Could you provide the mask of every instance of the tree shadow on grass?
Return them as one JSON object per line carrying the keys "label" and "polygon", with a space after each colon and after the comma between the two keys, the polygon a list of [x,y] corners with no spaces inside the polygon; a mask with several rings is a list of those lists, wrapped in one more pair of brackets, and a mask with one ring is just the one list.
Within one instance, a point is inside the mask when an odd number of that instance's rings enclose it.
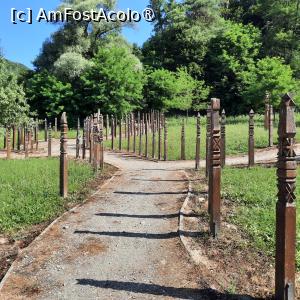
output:
{"label": "tree shadow on grass", "polygon": [[254,298],[249,296],[243,295],[237,295],[221,293],[209,288],[205,289],[182,288],[170,287],[155,284],[151,284],[131,282],[112,281],[110,280],[103,281],[90,279],[77,279],[77,284],[79,285],[97,287],[95,288],[110,289],[120,291],[125,291],[140,294],[145,294],[150,295],[170,297],[180,299],[197,299],[226,300],[224,299],[233,300],[262,300],[262,298]]}

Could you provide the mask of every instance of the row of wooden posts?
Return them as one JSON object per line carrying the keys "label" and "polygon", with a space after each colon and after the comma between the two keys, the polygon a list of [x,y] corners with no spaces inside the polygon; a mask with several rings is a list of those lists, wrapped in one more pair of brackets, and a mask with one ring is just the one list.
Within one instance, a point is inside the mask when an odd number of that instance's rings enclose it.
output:
{"label": "row of wooden posts", "polygon": [[[275,291],[277,300],[295,300],[296,244],[296,199],[295,194],[297,170],[296,156],[294,148],[295,144],[296,127],[294,115],[295,104],[290,94],[286,94],[282,99],[280,110],[278,132],[278,152],[277,175],[278,199],[276,207],[276,243],[275,266]],[[207,161],[207,172],[209,185],[208,192],[208,210],[210,218],[210,233],[215,238],[219,237],[221,230],[221,168],[224,161],[224,149],[224,132],[222,132],[219,113],[220,109],[220,99],[212,99],[207,116],[209,121],[207,125],[208,152]],[[249,166],[254,165],[254,142],[253,138],[254,134],[254,113],[251,109],[249,116]],[[199,135],[199,127],[197,122],[198,133]],[[222,126],[225,120],[222,118]],[[199,146],[197,142],[197,150]]]}

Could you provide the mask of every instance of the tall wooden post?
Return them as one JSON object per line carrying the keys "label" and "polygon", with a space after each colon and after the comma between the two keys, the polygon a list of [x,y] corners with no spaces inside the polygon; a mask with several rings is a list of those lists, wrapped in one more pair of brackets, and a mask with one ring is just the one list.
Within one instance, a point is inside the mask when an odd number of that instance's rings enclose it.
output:
{"label": "tall wooden post", "polygon": [[273,107],[270,103],[269,108],[269,120],[268,118],[269,124],[269,132],[268,130],[269,136],[269,147],[273,147],[274,144],[273,139]]}
{"label": "tall wooden post", "polygon": [[11,125],[7,126],[6,142],[7,154],[7,159],[11,159],[11,126],[9,126]]}
{"label": "tall wooden post", "polygon": [[221,167],[224,168],[226,163],[226,116],[224,108],[222,111],[221,120]]}
{"label": "tall wooden post", "polygon": [[104,136],[103,132],[104,128],[103,120],[103,116],[104,115],[100,114],[99,123],[99,134],[100,150],[100,169],[103,170],[104,168],[104,148],[103,144]]}
{"label": "tall wooden post", "polygon": [[145,127],[145,157],[148,158],[148,123],[146,120]]}
{"label": "tall wooden post", "polygon": [[136,115],[132,114],[133,130],[133,153],[136,153],[136,133],[137,127],[136,123],[135,116]]}
{"label": "tall wooden post", "polygon": [[106,140],[108,140],[108,136],[109,126],[109,117],[107,113],[106,116]]}
{"label": "tall wooden post", "polygon": [[119,121],[119,151],[123,150],[122,149],[122,126],[123,118],[121,117]]}
{"label": "tall wooden post", "polygon": [[162,149],[161,151],[162,145],[162,129],[161,125],[162,121],[162,116],[160,112],[158,112],[158,124],[157,122],[158,126],[158,160],[161,160],[161,155]]}
{"label": "tall wooden post", "polygon": [[30,151],[32,154],[33,150],[33,133],[32,126],[30,126],[29,129],[29,139]]}
{"label": "tall wooden post", "polygon": [[48,132],[48,157],[51,157],[52,155],[52,130],[51,123],[49,123]]}
{"label": "tall wooden post", "polygon": [[139,111],[138,113],[138,121],[139,137],[139,156],[143,155],[142,154],[142,143],[143,129],[141,116]]}
{"label": "tall wooden post", "polygon": [[48,132],[47,134],[48,127],[47,123],[47,119],[45,117],[44,124],[44,132],[45,142],[47,142]]}
{"label": "tall wooden post", "polygon": [[197,120],[197,129],[196,144],[196,148],[195,165],[195,169],[198,170],[200,169],[200,150],[201,134],[200,113],[198,113]]}
{"label": "tall wooden post", "polygon": [[127,131],[127,150],[129,153],[130,149],[130,133],[131,129],[130,118],[131,120],[130,113],[127,117],[127,126],[128,124]]}
{"label": "tall wooden post", "polygon": [[207,110],[207,116],[206,133],[206,177],[209,178],[210,164],[210,147],[211,123],[211,107],[209,106]]}
{"label": "tall wooden post", "polygon": [[168,159],[168,123],[164,115],[164,161],[167,161]]}
{"label": "tall wooden post", "polygon": [[[94,114],[93,119],[93,137],[92,135],[93,141],[93,157],[92,162],[94,171],[96,172],[98,171],[99,151],[99,146],[98,141],[99,137],[98,126],[98,121],[97,114]],[[112,128],[112,133],[113,133],[113,125]],[[112,138],[113,138],[113,134],[112,134]],[[113,118],[112,119],[113,121]]]}
{"label": "tall wooden post", "polygon": [[39,149],[39,121],[37,118],[35,126],[36,128],[36,151],[40,150]]}
{"label": "tall wooden post", "polygon": [[114,117],[112,114],[111,119],[111,149],[114,150],[115,133],[115,124]]}
{"label": "tall wooden post", "polygon": [[181,137],[181,160],[185,160],[186,159],[185,148],[185,121],[183,118],[182,122]]}
{"label": "tall wooden post", "polygon": [[55,118],[55,127],[54,128],[56,134],[58,127],[57,121],[57,118]]}
{"label": "tall wooden post", "polygon": [[18,129],[18,133],[17,146],[17,150],[20,151],[21,149],[21,128],[19,125]]}
{"label": "tall wooden post", "polygon": [[78,117],[77,126],[76,142],[76,159],[79,159],[80,157],[80,120]]}
{"label": "tall wooden post", "polygon": [[210,153],[210,161],[209,184],[209,202],[210,224],[210,232],[213,237],[216,238],[220,235],[220,227],[221,219],[220,215],[221,207],[221,175],[220,152],[220,123],[219,116],[220,104],[220,100],[215,98],[211,100],[211,124]]}
{"label": "tall wooden post", "polygon": [[86,157],[86,120],[84,120],[83,130],[82,135],[83,133],[82,138],[82,159],[84,160]]}
{"label": "tall wooden post", "polygon": [[89,151],[90,157],[89,156],[89,161],[92,165],[93,159],[93,155],[94,151],[93,146],[94,148],[93,133],[94,128],[93,123],[93,116],[90,117],[89,126],[89,145],[90,143]]}
{"label": "tall wooden post", "polygon": [[68,194],[68,167],[67,146],[67,137],[68,129],[66,113],[64,112],[61,117],[60,126],[61,131],[60,148],[60,196],[64,198],[66,198]]}
{"label": "tall wooden post", "polygon": [[152,112],[152,156],[153,160],[155,158],[156,146],[156,139],[155,124],[155,114],[156,113]]}
{"label": "tall wooden post", "polygon": [[248,151],[248,165],[249,167],[253,167],[255,164],[254,150],[255,146],[254,137],[254,112],[252,109],[249,114],[249,134]]}
{"label": "tall wooden post", "polygon": [[12,149],[14,150],[16,146],[16,127],[14,124],[12,128],[13,128],[13,136]]}
{"label": "tall wooden post", "polygon": [[25,158],[28,158],[29,156],[29,131],[27,126],[24,126],[24,146],[25,154]]}
{"label": "tall wooden post", "polygon": [[265,130],[268,130],[269,128],[269,120],[270,114],[269,110],[270,106],[270,95],[268,91],[267,91],[265,95],[265,105],[264,122],[264,126]]}
{"label": "tall wooden post", "polygon": [[295,286],[296,258],[296,200],[295,191],[296,187],[297,165],[296,161],[295,144],[296,127],[294,114],[295,104],[291,96],[287,93],[282,99],[280,110],[280,116],[278,132],[278,145],[279,149],[278,156],[277,171],[278,201],[276,207],[276,258],[275,262],[276,300],[295,300]]}

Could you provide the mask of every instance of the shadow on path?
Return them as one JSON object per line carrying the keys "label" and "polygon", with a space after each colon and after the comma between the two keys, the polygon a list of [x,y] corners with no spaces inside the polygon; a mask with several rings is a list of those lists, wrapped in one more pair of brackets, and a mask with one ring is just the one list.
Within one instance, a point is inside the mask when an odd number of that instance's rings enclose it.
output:
{"label": "shadow on path", "polygon": [[132,218],[151,219],[167,219],[178,218],[180,214],[181,215],[185,217],[200,217],[200,215],[196,214],[192,214],[176,213],[172,214],[156,215],[138,215],[126,214],[108,213],[97,213],[96,216],[107,217],[114,217],[121,218],[123,217],[128,218]]}
{"label": "shadow on path", "polygon": [[118,194],[131,195],[144,195],[142,196],[149,195],[178,195],[187,194],[188,192],[189,191],[177,192],[154,192],[150,193],[144,192],[133,192],[119,191],[115,191],[114,194]]}
{"label": "shadow on path", "polygon": [[102,232],[86,230],[77,230],[73,232],[76,234],[89,234],[102,236],[123,237],[137,238],[154,239],[170,239],[179,237],[179,233],[180,234],[187,237],[203,237],[208,236],[208,232],[186,232],[182,231],[165,233],[147,233],[123,232],[108,232],[104,231]]}
{"label": "shadow on path", "polygon": [[96,287],[98,288],[111,289],[119,291],[124,291],[142,294],[171,297],[181,299],[199,299],[226,300],[224,299],[233,300],[237,299],[244,300],[263,300],[260,298],[253,298],[249,296],[235,295],[220,293],[214,290],[208,288],[206,289],[180,288],[170,287],[153,284],[139,283],[131,282],[109,281],[111,280],[103,281],[96,280],[90,279],[77,279],[77,284],[79,285]]}

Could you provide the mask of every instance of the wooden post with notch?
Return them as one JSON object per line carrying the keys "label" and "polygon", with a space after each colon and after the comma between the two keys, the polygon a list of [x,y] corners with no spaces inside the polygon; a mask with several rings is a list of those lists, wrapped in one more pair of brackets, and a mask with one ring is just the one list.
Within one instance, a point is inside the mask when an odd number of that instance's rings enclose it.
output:
{"label": "wooden post with notch", "polygon": [[185,121],[183,118],[182,122],[181,137],[181,160],[185,160],[186,159],[185,146]]}
{"label": "wooden post with notch", "polygon": [[51,157],[52,155],[52,132],[51,123],[49,123],[48,132],[48,157]]}
{"label": "wooden post with notch", "polygon": [[207,111],[207,116],[206,133],[206,178],[209,178],[210,162],[210,140],[211,122],[211,108],[209,104]]}
{"label": "wooden post with notch", "polygon": [[221,167],[224,168],[226,163],[226,114],[224,109],[222,110],[221,119]]}
{"label": "wooden post with notch", "polygon": [[249,114],[249,133],[248,150],[248,165],[249,167],[253,167],[255,164],[254,150],[255,146],[254,137],[254,112],[251,108],[251,110]]}
{"label": "wooden post with notch", "polygon": [[198,170],[200,169],[200,152],[201,134],[201,126],[200,121],[201,121],[200,117],[200,113],[198,113],[197,117],[196,134],[196,147],[195,164],[195,169]]}
{"label": "wooden post with notch", "polygon": [[294,112],[295,108],[295,104],[290,94],[286,94],[282,99],[280,110],[280,117],[278,131],[278,154],[277,173],[278,199],[276,207],[276,243],[275,276],[275,292],[277,300],[295,300],[295,283],[296,261],[296,198],[295,194],[296,184],[297,168],[295,148],[295,142],[296,128]]}
{"label": "wooden post with notch", "polygon": [[211,121],[210,154],[210,160],[209,183],[209,202],[210,224],[210,232],[213,237],[216,238],[220,235],[220,231],[221,215],[220,217],[221,209],[221,170],[220,151],[221,153],[220,144],[220,120],[219,116],[220,104],[220,100],[215,98],[211,99]]}
{"label": "wooden post with notch", "polygon": [[68,197],[68,167],[67,146],[67,137],[68,129],[66,113],[64,112],[61,117],[60,126],[61,131],[60,146],[60,196],[64,198]]}

